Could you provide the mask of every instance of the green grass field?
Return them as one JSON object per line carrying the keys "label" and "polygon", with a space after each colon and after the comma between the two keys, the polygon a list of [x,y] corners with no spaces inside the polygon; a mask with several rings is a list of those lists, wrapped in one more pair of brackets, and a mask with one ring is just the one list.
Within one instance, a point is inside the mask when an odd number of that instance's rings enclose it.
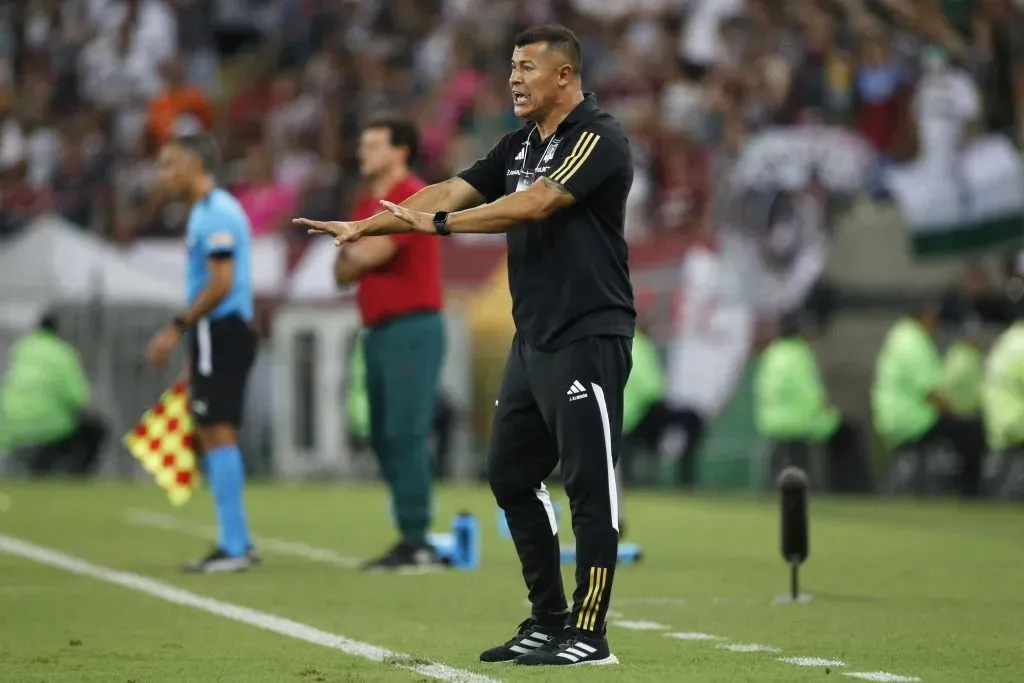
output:
{"label": "green grass field", "polygon": [[[811,556],[803,571],[803,588],[814,596],[809,604],[772,604],[787,588],[787,572],[778,551],[778,504],[774,499],[700,497],[634,492],[627,497],[630,539],[644,546],[644,562],[618,570],[609,637],[621,666],[542,670],[480,665],[477,652],[507,638],[528,610],[513,548],[495,529],[495,508],[484,488],[446,488],[440,492],[441,530],[457,509],[468,508],[482,518],[484,561],[479,571],[415,576],[367,575],[345,568],[343,557],[363,557],[380,551],[392,538],[382,489],[366,486],[249,487],[250,518],[264,557],[264,566],[243,576],[184,576],[175,569],[182,561],[208,549],[202,535],[213,519],[209,496],[204,492],[181,510],[172,510],[154,486],[38,484],[0,482],[0,675],[0,682],[100,681],[110,683],[173,681],[414,681],[438,671],[449,680],[519,680],[788,682],[846,679],[848,673],[887,672],[927,682],[1020,682],[1024,665],[1024,508],[815,499],[811,502]],[[391,651],[372,660],[351,653],[363,646],[343,640],[339,649],[287,636],[238,621],[99,579],[106,577],[65,571],[10,551],[17,541],[32,543],[108,569],[140,575],[201,596],[266,613]],[[804,667],[778,661],[787,656],[843,661]],[[722,647],[740,644],[772,645],[778,652],[735,652]],[[707,633],[721,640],[680,640],[666,633]],[[114,573],[115,582],[134,584],[138,578]],[[425,668],[432,661],[454,669]]]}

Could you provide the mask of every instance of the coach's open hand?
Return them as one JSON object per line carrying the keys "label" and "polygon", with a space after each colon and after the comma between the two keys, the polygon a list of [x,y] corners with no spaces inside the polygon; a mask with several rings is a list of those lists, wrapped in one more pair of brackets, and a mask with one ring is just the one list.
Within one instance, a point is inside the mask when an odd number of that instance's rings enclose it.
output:
{"label": "coach's open hand", "polygon": [[151,366],[156,367],[162,367],[167,361],[177,345],[181,337],[181,333],[175,325],[169,325],[157,333],[150,342],[147,354],[148,360]]}
{"label": "coach's open hand", "polygon": [[433,214],[412,210],[385,200],[381,200],[381,205],[396,217],[408,224],[413,230],[430,234],[438,234],[433,222]]}
{"label": "coach's open hand", "polygon": [[336,246],[359,239],[362,235],[358,222],[338,221],[319,221],[303,218],[295,218],[292,222],[297,225],[307,226],[309,235],[325,235],[333,237]]}

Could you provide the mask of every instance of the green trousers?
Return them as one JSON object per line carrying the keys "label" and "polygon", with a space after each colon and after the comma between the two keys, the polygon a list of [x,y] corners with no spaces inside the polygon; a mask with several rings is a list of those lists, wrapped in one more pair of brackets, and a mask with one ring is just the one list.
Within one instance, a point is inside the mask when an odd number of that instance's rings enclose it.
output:
{"label": "green trousers", "polygon": [[390,487],[395,519],[404,540],[424,544],[431,519],[431,459],[428,442],[432,426],[445,346],[444,318],[441,313],[427,312],[402,316],[368,329],[365,339],[366,385],[370,405],[371,443],[379,462],[382,475]]}

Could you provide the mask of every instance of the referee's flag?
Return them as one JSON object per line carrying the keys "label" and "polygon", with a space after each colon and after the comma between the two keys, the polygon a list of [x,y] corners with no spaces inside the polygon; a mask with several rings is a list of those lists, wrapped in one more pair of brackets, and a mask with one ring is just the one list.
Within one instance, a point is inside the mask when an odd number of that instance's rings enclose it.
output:
{"label": "referee's flag", "polygon": [[165,492],[174,506],[182,506],[188,501],[199,483],[200,475],[198,471],[196,454],[193,449],[193,425],[187,402],[187,390],[184,384],[177,384],[162,395],[155,406],[145,413],[135,428],[124,437],[123,443],[132,455],[137,458]]}

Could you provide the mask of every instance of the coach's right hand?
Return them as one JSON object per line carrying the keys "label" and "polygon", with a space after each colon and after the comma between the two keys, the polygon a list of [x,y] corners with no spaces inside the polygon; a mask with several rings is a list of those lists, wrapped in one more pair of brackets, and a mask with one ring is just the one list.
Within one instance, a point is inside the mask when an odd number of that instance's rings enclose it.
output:
{"label": "coach's right hand", "polygon": [[319,221],[303,218],[295,218],[293,224],[307,226],[307,233],[311,235],[325,235],[334,237],[335,246],[339,246],[347,242],[355,241],[361,237],[361,231],[357,222],[337,221]]}

